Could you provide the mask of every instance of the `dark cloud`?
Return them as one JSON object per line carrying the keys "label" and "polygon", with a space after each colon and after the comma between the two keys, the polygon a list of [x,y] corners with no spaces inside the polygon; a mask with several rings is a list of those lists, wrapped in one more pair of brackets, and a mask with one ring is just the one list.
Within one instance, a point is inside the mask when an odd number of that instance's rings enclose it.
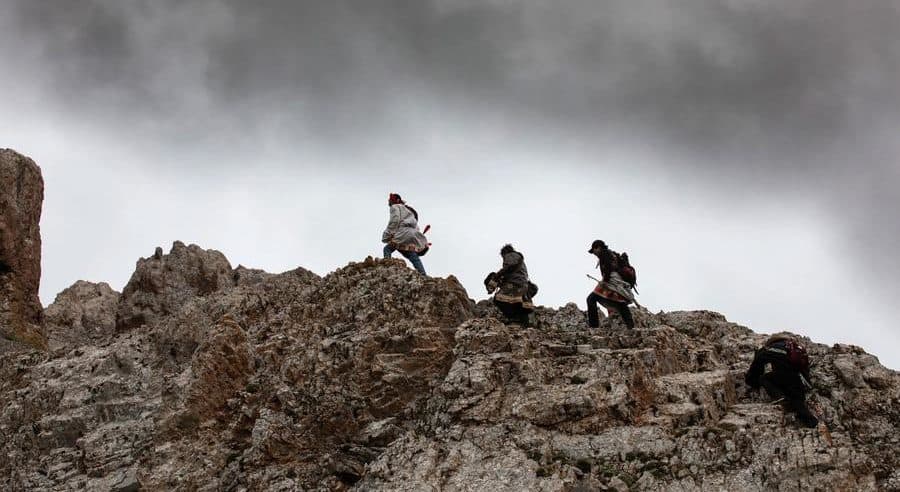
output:
{"label": "dark cloud", "polygon": [[[643,1],[590,2],[570,0],[547,5],[543,2],[387,1],[376,2],[208,1],[185,7],[183,2],[83,0],[62,10],[57,2],[19,0],[14,3],[17,23],[26,38],[45,46],[46,68],[53,72],[57,88],[101,93],[116,87],[152,108],[164,100],[179,100],[178,89],[204,89],[219,103],[300,101],[329,111],[364,110],[399,97],[412,90],[499,107],[526,107],[532,114],[579,123],[602,123],[624,119],[642,127],[656,127],[692,142],[708,138],[714,143],[754,128],[762,134],[831,135],[844,131],[862,77],[858,70],[878,78],[898,76],[896,36],[900,15],[889,1],[864,0],[851,6],[835,0],[797,3],[695,0],[674,8]],[[169,94],[159,90],[157,73],[170,72],[176,67]],[[880,81],[885,96],[893,95],[896,85]]]}
{"label": "dark cloud", "polygon": [[44,46],[39,62],[54,92],[67,102],[98,111],[119,112],[123,105],[149,119],[167,119],[167,128],[178,134],[204,123],[250,131],[260,119],[277,119],[288,133],[309,125],[324,138],[376,139],[397,124],[392,108],[410,96],[504,114],[514,119],[561,126],[586,135],[605,130],[657,138],[674,148],[711,153],[722,166],[735,153],[758,162],[793,160],[791,168],[801,166],[824,147],[867,130],[866,116],[874,109],[888,125],[899,117],[897,37],[900,15],[889,0],[795,2],[694,0],[675,7],[648,1],[478,2],[455,1],[305,2],[283,1],[243,2],[232,0],[197,2],[84,0],[60,9],[59,2],[15,0],[13,24],[26,41]]}
{"label": "dark cloud", "polygon": [[900,10],[892,0],[691,0],[674,4],[649,0],[477,1],[428,0],[352,2],[210,0],[190,3],[171,0],[84,0],[68,2],[13,0],[4,7],[6,57],[26,46],[34,83],[57,104],[96,122],[197,147],[227,138],[231,144],[252,144],[259,134],[336,146],[379,146],[392,135],[415,136],[415,125],[442,114],[423,115],[411,123],[402,108],[420,103],[468,113],[472,121],[491,117],[523,135],[553,130],[588,143],[602,136],[673,158],[656,173],[690,176],[731,193],[775,201],[798,194],[816,202],[836,223],[851,257],[860,258],[860,268],[897,295],[900,197],[895,130],[900,120]]}

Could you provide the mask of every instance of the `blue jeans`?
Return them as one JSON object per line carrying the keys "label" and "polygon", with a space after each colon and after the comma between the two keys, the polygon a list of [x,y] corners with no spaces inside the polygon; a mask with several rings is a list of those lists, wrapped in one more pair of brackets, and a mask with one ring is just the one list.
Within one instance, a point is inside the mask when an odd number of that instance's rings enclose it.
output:
{"label": "blue jeans", "polygon": [[[400,253],[411,262],[413,266],[417,271],[423,275],[427,275],[426,274],[424,267],[419,256],[416,252],[410,251],[405,251],[401,250]],[[386,244],[383,251],[385,259],[390,258],[393,252],[398,250],[390,244]]]}

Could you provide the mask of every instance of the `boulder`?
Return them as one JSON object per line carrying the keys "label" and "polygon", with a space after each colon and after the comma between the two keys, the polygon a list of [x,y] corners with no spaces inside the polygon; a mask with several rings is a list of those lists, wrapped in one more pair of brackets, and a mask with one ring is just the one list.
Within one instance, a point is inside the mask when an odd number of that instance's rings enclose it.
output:
{"label": "boulder", "polygon": [[179,241],[175,241],[168,255],[162,255],[162,249],[158,248],[152,257],[139,259],[135,271],[123,290],[117,313],[117,329],[122,330],[145,325],[153,325],[165,317],[177,313],[181,307],[195,298],[202,297],[233,286],[234,282],[231,265],[222,253],[214,250],[204,250],[196,245],[187,246]]}
{"label": "boulder", "polygon": [[87,344],[100,344],[108,340],[115,334],[116,312],[120,294],[112,289],[108,284],[77,281],[76,283],[59,293],[53,303],[44,310],[44,321],[51,349],[68,349]]}

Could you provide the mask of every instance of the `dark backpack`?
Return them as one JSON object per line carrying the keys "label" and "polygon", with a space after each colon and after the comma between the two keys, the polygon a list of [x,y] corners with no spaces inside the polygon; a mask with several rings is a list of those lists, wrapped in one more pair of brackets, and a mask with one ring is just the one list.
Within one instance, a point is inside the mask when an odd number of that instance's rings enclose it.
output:
{"label": "dark backpack", "polygon": [[539,289],[537,285],[530,281],[528,283],[527,291],[526,295],[529,300],[534,298],[537,294]]}
{"label": "dark backpack", "polygon": [[636,270],[630,263],[628,253],[624,252],[620,254],[616,254],[616,270],[625,282],[626,281],[634,289],[636,285]]}
{"label": "dark backpack", "polygon": [[804,346],[800,344],[797,340],[788,337],[787,339],[779,340],[771,344],[770,347],[775,348],[778,352],[783,352],[790,366],[795,370],[799,372],[804,373],[808,371],[810,367],[809,357],[807,351]]}

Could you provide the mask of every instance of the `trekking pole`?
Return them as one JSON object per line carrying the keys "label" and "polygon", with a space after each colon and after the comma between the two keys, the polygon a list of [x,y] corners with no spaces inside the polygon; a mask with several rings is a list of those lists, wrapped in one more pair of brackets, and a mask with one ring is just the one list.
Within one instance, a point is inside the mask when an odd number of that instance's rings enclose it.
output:
{"label": "trekking pole", "polygon": [[[635,306],[641,309],[645,309],[636,299],[632,297],[632,301],[634,302]],[[586,274],[587,277],[599,283],[603,282],[589,274]]]}

